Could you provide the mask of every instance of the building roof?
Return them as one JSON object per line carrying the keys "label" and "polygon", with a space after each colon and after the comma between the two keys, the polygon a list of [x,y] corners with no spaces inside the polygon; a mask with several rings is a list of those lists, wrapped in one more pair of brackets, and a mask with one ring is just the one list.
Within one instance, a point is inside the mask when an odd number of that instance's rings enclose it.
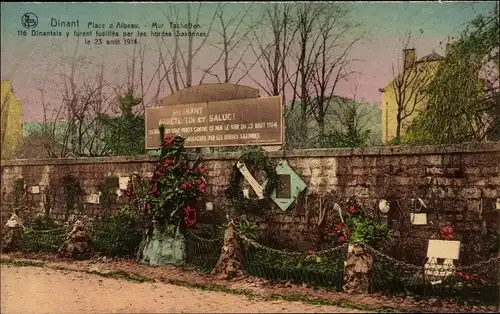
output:
{"label": "building roof", "polygon": [[444,57],[433,51],[433,52],[419,59],[417,62],[429,62],[443,60],[444,58]]}
{"label": "building roof", "polygon": [[[434,51],[433,52],[419,59],[416,63],[432,62],[436,61],[440,61],[445,59],[444,57]],[[384,91],[385,93],[385,88],[395,80],[393,79],[383,88],[379,88],[378,91],[383,93]],[[398,76],[398,77],[403,74],[401,72]]]}

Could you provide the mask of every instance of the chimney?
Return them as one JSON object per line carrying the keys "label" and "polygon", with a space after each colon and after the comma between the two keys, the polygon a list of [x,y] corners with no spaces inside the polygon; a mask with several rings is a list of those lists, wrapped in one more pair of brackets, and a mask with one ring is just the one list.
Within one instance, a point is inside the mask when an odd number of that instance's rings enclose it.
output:
{"label": "chimney", "polygon": [[403,49],[404,63],[404,70],[405,70],[413,66],[413,65],[416,61],[416,52],[415,48],[411,48],[413,49]]}

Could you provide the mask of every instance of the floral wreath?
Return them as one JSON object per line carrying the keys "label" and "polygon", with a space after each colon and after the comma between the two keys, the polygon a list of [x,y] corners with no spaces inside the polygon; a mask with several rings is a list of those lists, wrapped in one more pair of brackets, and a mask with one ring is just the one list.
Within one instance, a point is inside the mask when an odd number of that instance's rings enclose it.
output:
{"label": "floral wreath", "polygon": [[265,198],[261,199],[246,198],[243,194],[243,182],[244,178],[238,168],[236,162],[233,166],[229,178],[228,186],[225,192],[226,196],[230,199],[236,212],[241,214],[246,213],[251,213],[259,215],[264,213],[264,211],[268,204],[268,198],[272,192],[276,189],[278,181],[278,176],[276,172],[275,166],[269,158],[263,149],[259,147],[245,150],[238,161],[243,162],[250,171],[254,171],[263,170],[266,174],[267,181],[263,192]]}

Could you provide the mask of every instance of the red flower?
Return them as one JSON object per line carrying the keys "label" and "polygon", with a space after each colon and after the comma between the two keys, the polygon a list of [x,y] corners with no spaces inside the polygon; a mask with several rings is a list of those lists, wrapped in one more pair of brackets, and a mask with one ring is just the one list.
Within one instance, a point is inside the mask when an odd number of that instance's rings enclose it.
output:
{"label": "red flower", "polygon": [[168,158],[164,160],[162,164],[163,167],[169,167],[169,166],[174,164],[175,162],[175,160],[169,159]]}
{"label": "red flower", "polygon": [[352,212],[353,214],[356,210],[355,206],[351,206],[348,208],[348,212],[352,214]]}
{"label": "red flower", "polygon": [[198,179],[197,178],[194,182],[199,185],[203,182],[202,180]]}
{"label": "red flower", "polygon": [[449,240],[453,238],[455,234],[454,229],[450,226],[445,226],[440,228],[440,234],[441,238],[445,240]]}
{"label": "red flower", "polygon": [[189,206],[184,209],[185,216],[184,214],[184,221],[187,227],[194,225],[196,222],[196,210],[193,208]]}
{"label": "red flower", "polygon": [[463,277],[464,280],[470,280],[470,275],[466,274],[464,274]]}
{"label": "red flower", "polygon": [[189,169],[185,169],[185,173],[190,173],[193,172]]}
{"label": "red flower", "polygon": [[336,224],[335,227],[336,230],[339,231],[342,229],[343,225],[340,223],[338,224]]}
{"label": "red flower", "polygon": [[205,172],[205,168],[201,167],[197,170],[202,174]]}
{"label": "red flower", "polygon": [[152,183],[159,181],[153,176],[152,176],[148,178],[148,180],[151,184]]}
{"label": "red flower", "polygon": [[171,145],[173,141],[174,138],[172,136],[169,136],[165,137],[163,144],[166,145]]}
{"label": "red flower", "polygon": [[187,183],[182,183],[180,186],[181,189],[187,189]]}
{"label": "red flower", "polygon": [[192,188],[192,183],[188,182],[186,182],[186,185],[188,189]]}
{"label": "red flower", "polygon": [[345,241],[345,237],[344,236],[340,236],[339,238],[339,242],[340,241],[344,242]]}
{"label": "red flower", "polygon": [[198,187],[198,191],[200,192],[204,192],[205,188],[206,188],[206,184],[203,182],[201,182]]}
{"label": "red flower", "polygon": [[157,196],[158,196],[159,192],[158,194],[158,190],[156,186],[153,186],[149,192],[148,194],[150,195]]}
{"label": "red flower", "polygon": [[151,204],[150,203],[146,203],[145,207],[147,208],[145,209],[150,209],[151,208]]}
{"label": "red flower", "polygon": [[310,255],[314,253],[313,252],[312,250],[308,250],[307,253],[308,254]]}

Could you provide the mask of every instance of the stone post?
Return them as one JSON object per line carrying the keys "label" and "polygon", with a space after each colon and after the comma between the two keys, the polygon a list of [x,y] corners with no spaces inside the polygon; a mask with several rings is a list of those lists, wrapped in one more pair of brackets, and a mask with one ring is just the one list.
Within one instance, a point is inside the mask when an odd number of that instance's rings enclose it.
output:
{"label": "stone post", "polygon": [[352,243],[354,244],[349,244],[346,263],[344,271],[343,290],[348,293],[360,293],[365,294],[369,293],[373,261],[373,256],[365,247],[360,244]]}

